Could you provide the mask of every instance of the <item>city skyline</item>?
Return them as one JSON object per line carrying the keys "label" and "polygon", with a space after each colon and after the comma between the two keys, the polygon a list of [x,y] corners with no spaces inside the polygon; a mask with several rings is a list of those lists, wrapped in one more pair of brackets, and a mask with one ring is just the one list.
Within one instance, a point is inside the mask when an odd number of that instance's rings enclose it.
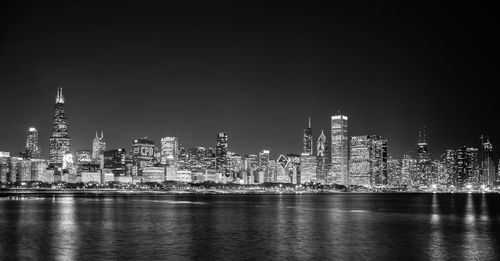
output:
{"label": "city skyline", "polygon": [[[54,86],[62,85],[69,100],[66,111],[72,122],[70,134],[74,148],[90,148],[89,142],[96,130],[102,130],[107,134],[109,147],[118,148],[137,137],[148,136],[156,140],[165,136],[180,136],[187,147],[213,144],[213,133],[224,131],[231,134],[231,150],[245,154],[258,152],[264,147],[272,147],[274,152],[300,152],[302,132],[307,118],[311,117],[314,137],[318,137],[322,129],[329,129],[328,117],[340,110],[353,119],[349,127],[352,135],[378,134],[391,141],[391,155],[399,157],[408,150],[413,150],[419,129],[426,125],[429,151],[433,157],[449,148],[464,146],[477,146],[480,135],[488,135],[494,145],[499,139],[500,127],[495,122],[495,96],[490,94],[498,82],[494,64],[498,41],[490,34],[495,28],[487,14],[495,8],[455,5],[451,11],[448,6],[391,6],[338,4],[335,9],[330,6],[275,5],[261,6],[225,6],[201,5],[195,9],[181,4],[165,7],[102,4],[98,8],[91,3],[83,3],[77,7],[47,4],[43,6],[23,6],[13,3],[7,4],[1,19],[6,19],[0,47],[0,85],[9,99],[0,104],[0,111],[5,112],[0,143],[3,150],[18,151],[26,129],[33,125],[39,130],[40,140],[45,141],[50,135],[50,118]],[[48,145],[44,142],[40,144],[44,157],[48,152]],[[65,13],[64,23],[56,17]],[[466,13],[478,19],[464,19]],[[499,158],[500,154],[495,149],[493,158]]]}
{"label": "city skyline", "polygon": [[[50,152],[54,138],[64,138],[64,148],[57,157],[58,163],[62,163],[62,158],[67,150],[75,155],[80,151],[91,151],[92,158],[96,158],[106,150],[106,142],[102,129],[100,135],[95,130],[95,136],[90,143],[90,147],[75,148],[69,145],[71,141],[68,134],[68,120],[65,116],[65,98],[63,94],[63,87],[59,86],[56,93],[53,129],[48,146]],[[400,155],[391,154],[388,150],[388,155],[397,158],[402,158],[406,155],[411,155],[420,160],[423,156],[429,162],[435,159],[439,159],[450,149],[458,149],[464,147],[480,148],[484,146],[483,139],[487,139],[487,144],[491,147],[489,136],[481,135],[478,143],[470,146],[464,145],[457,145],[448,148],[443,151],[433,153],[429,151],[427,139],[426,126],[423,126],[423,130],[418,131],[418,139],[413,148],[409,149]],[[357,135],[351,135],[347,130],[347,121],[348,117],[339,113],[330,116],[331,120],[330,130],[331,136],[336,135],[342,138],[342,148],[343,152],[342,168],[349,168],[347,161],[349,156],[348,144],[352,138],[357,138]],[[295,151],[275,151],[269,146],[261,146],[261,150],[264,149],[271,151],[271,153],[277,159],[279,155],[291,153],[299,154],[304,153],[312,155],[313,149],[314,132],[318,131],[312,127],[311,117],[308,117],[307,125],[303,130],[301,144],[302,148]],[[28,137],[25,141],[27,146],[22,149],[18,150],[20,156],[28,153],[28,143],[32,143],[29,138],[34,135],[37,141],[35,155],[44,158],[48,157],[51,162],[55,163],[51,155],[44,155],[39,145],[39,132],[37,127],[32,126],[28,128]],[[201,147],[214,148],[218,147],[218,141],[207,144],[195,144],[191,146],[187,146],[178,140],[180,137],[176,136],[176,144],[189,148]],[[133,148],[133,144],[137,141],[138,137],[132,138],[128,144],[119,144],[116,148],[122,148],[126,145],[129,149]],[[248,155],[255,154],[258,152],[243,153],[233,150],[228,150],[226,142],[226,150],[239,155]],[[153,143],[156,140],[162,146],[164,138],[172,138],[164,135],[157,139],[152,139]],[[340,177],[346,174],[339,175],[331,171],[330,175],[338,175],[334,179],[338,179],[349,180],[349,177]],[[335,128],[340,128],[339,134],[333,132],[333,126],[334,120],[339,122]],[[489,156],[494,163],[497,160],[492,156],[496,150],[489,148]],[[13,153],[12,155],[17,155],[17,151],[2,150]],[[227,141],[227,133],[218,133],[218,139],[221,134],[225,135]],[[319,137],[325,134],[322,128]],[[143,135],[142,138],[152,138]],[[333,143],[331,143],[329,149],[332,149]],[[332,157],[329,162],[334,162]]]}

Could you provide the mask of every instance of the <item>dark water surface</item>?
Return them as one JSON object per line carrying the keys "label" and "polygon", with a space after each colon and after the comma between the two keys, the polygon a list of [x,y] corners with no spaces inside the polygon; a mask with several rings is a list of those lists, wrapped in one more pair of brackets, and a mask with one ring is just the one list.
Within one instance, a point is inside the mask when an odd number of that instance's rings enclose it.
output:
{"label": "dark water surface", "polygon": [[10,197],[0,197],[0,260],[166,260],[206,259],[211,260],[427,260],[500,260],[500,194],[336,194],[330,195],[137,195],[78,196],[48,195],[28,198]]}

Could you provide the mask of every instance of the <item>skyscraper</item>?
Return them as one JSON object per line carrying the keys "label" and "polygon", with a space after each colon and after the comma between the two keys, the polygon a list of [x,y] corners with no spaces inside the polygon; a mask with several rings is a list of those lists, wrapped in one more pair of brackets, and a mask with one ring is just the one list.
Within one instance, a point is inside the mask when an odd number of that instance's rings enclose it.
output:
{"label": "skyscraper", "polygon": [[316,178],[317,182],[325,184],[329,182],[326,179],[328,172],[330,169],[330,165],[329,163],[330,159],[328,141],[323,131],[323,129],[317,141],[317,148],[316,152],[317,164],[317,171]]}
{"label": "skyscraper", "polygon": [[93,138],[92,149],[92,158],[95,159],[99,159],[103,157],[103,154],[106,149],[106,142],[103,136],[103,132],[101,130],[101,136],[99,137],[97,132],[96,130],[96,135],[94,139]]}
{"label": "skyscraper", "polygon": [[331,117],[331,170],[328,176],[327,182],[331,184],[333,183],[340,184],[347,186],[349,185],[349,176],[348,153],[348,148],[349,144],[348,135],[348,117],[343,115],[336,115]]}
{"label": "skyscraper", "polygon": [[369,135],[367,136],[355,136],[351,138],[350,157],[350,167],[349,172],[350,182],[349,184],[367,187],[383,186],[387,185],[387,140],[375,135]]}
{"label": "skyscraper", "polygon": [[483,182],[484,184],[489,186],[493,186],[496,178],[495,169],[495,165],[493,161],[492,156],[493,147],[488,137],[483,135],[481,138],[481,169]]}
{"label": "skyscraper", "polygon": [[65,101],[62,90],[62,87],[58,87],[55,104],[55,109],[53,119],[53,127],[52,134],[49,140],[49,162],[51,166],[62,166],[63,162],[64,155],[70,151],[70,138],[68,134],[68,120],[65,116],[65,112],[64,105]]}
{"label": "skyscraper", "polygon": [[228,135],[225,133],[218,133],[217,137],[216,152],[216,156],[215,154],[216,160],[216,170],[217,170],[223,174],[227,174],[227,162],[228,142]]}
{"label": "skyscraper", "polygon": [[455,160],[455,184],[453,184],[459,188],[467,187],[465,186],[469,185],[478,186],[480,181],[478,157],[478,148],[473,148],[463,147],[457,150],[456,149]]}
{"label": "skyscraper", "polygon": [[35,127],[30,127],[27,134],[25,150],[21,152],[21,156],[26,159],[34,159],[39,158],[40,154],[40,150],[38,144],[38,133]]}
{"label": "skyscraper", "polygon": [[161,160],[160,160],[162,165],[176,165],[178,161],[178,153],[179,139],[176,137],[163,137],[165,138],[161,138]]}
{"label": "skyscraper", "polygon": [[312,135],[311,122],[309,117],[308,126],[307,128],[304,128],[303,139],[303,152],[301,153],[308,155],[313,155],[313,137]]}
{"label": "skyscraper", "polygon": [[419,139],[417,145],[417,167],[418,169],[413,181],[414,186],[424,187],[428,187],[432,179],[431,174],[432,176],[432,164],[428,150],[428,145],[426,141],[426,137],[425,126],[423,132],[419,132]]}

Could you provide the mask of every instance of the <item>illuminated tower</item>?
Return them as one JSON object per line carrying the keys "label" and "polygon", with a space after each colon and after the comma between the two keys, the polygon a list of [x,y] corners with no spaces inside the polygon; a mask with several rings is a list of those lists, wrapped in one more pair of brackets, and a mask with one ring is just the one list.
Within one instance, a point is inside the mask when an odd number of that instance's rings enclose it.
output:
{"label": "illuminated tower", "polygon": [[428,144],[426,141],[426,136],[425,127],[423,127],[423,132],[419,132],[419,140],[417,144],[417,169],[418,169],[413,181],[415,186],[429,186],[433,179],[431,169],[432,164],[430,158],[428,151]]}
{"label": "illuminated tower", "polygon": [[218,133],[217,137],[216,152],[216,156],[215,154],[216,160],[216,169],[220,171],[221,173],[226,174],[227,170],[227,162],[228,142],[228,135],[225,133]]}
{"label": "illuminated tower", "polygon": [[103,154],[106,149],[106,144],[105,140],[103,136],[103,132],[101,130],[101,136],[99,137],[97,132],[92,144],[92,158],[95,159],[99,159],[103,157]]}
{"label": "illuminated tower", "polygon": [[21,152],[21,156],[24,158],[29,159],[34,159],[39,158],[40,154],[40,149],[38,145],[38,133],[35,127],[30,127],[27,134],[25,150]]}
{"label": "illuminated tower", "polygon": [[176,166],[178,161],[179,147],[179,139],[176,137],[163,137],[165,138],[161,138],[161,164],[166,165]]}
{"label": "illuminated tower", "polygon": [[331,168],[330,172],[328,176],[328,183],[333,184],[331,183],[341,184],[347,186],[349,185],[349,176],[348,153],[349,140],[348,137],[348,117],[343,115],[339,115],[331,116]]}
{"label": "illuminated tower", "polygon": [[495,181],[495,167],[494,163],[492,159],[492,155],[493,147],[488,137],[484,135],[480,137],[481,141],[481,168],[483,184],[490,186],[494,186],[493,185]]}
{"label": "illuminated tower", "polygon": [[52,134],[49,140],[49,162],[51,166],[62,166],[63,162],[64,155],[70,151],[70,138],[68,134],[68,120],[65,116],[64,102],[65,102],[62,90],[62,87],[58,87],[55,103],[55,107],[53,119],[53,125]]}
{"label": "illuminated tower", "polygon": [[317,161],[316,177],[317,181],[324,184],[329,183],[326,179],[329,169],[329,162],[330,160],[328,141],[323,131],[323,129],[317,141],[316,157]]}
{"label": "illuminated tower", "polygon": [[303,154],[309,155],[313,155],[313,137],[312,135],[311,122],[309,117],[308,127],[304,129],[303,138]]}

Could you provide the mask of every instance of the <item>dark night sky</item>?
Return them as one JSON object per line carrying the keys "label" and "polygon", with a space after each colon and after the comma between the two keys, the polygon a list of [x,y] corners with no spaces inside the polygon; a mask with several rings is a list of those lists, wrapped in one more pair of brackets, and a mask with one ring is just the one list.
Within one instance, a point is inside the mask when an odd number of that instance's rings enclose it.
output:
{"label": "dark night sky", "polygon": [[410,150],[414,150],[420,128],[426,125],[430,152],[436,156],[448,148],[478,145],[480,134],[489,134],[495,148],[500,147],[500,126],[498,122],[498,96],[493,93],[498,84],[498,4],[471,2],[467,5],[427,5],[399,6],[397,2],[390,4],[320,6],[306,3],[256,6],[247,4],[166,4],[160,6],[143,1],[112,4],[82,2],[77,4],[66,2],[50,4],[44,1],[39,4],[3,3],[0,9],[0,54],[1,122],[0,148],[15,154],[24,147],[26,129],[31,126],[38,127],[43,155],[47,155],[56,88],[61,84],[64,88],[73,150],[89,149],[96,130],[103,130],[110,148],[124,147],[129,149],[133,139],[147,135],[158,143],[161,136],[178,136],[185,146],[215,146],[216,132],[227,131],[230,150],[243,154],[256,153],[262,148],[270,148],[273,154],[301,151],[302,130],[311,116],[315,140],[322,128],[329,133],[330,116],[339,110],[349,117],[349,135],[378,134],[389,138],[389,153],[397,157]]}

